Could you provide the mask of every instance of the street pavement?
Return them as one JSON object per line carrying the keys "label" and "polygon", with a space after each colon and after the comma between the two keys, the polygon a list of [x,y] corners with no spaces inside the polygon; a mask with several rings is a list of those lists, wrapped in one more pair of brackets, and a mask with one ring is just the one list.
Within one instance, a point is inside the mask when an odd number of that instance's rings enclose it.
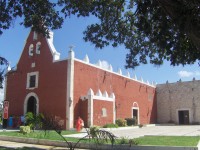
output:
{"label": "street pavement", "polygon": [[[140,128],[136,127],[128,127],[113,129],[105,129],[111,132],[116,136],[119,137],[130,138],[130,139],[139,137],[147,135],[170,136],[200,136],[200,125],[186,125],[182,126],[162,125],[158,125],[154,126],[149,126]],[[41,145],[29,144],[19,143],[4,141],[0,141],[0,147],[8,147],[12,148],[23,147],[28,147],[32,149],[63,149],[65,148],[49,146]],[[67,137],[75,137],[80,138],[86,135],[86,134],[83,130],[80,134],[66,135],[64,136]]]}

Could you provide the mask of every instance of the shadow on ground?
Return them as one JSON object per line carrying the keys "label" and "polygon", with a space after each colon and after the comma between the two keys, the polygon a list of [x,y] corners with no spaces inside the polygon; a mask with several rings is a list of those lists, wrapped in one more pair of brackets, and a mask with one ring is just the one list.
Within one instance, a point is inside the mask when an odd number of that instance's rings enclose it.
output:
{"label": "shadow on ground", "polygon": [[46,150],[44,149],[32,147],[28,147],[16,148],[9,148],[0,146],[0,150]]}

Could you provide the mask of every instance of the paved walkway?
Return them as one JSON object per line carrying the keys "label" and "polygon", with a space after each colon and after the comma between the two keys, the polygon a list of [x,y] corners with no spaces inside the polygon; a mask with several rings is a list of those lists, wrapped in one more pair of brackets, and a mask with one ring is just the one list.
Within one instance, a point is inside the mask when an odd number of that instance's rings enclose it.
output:
{"label": "paved walkway", "polygon": [[[151,126],[139,128],[133,127],[120,128],[116,129],[111,129],[110,132],[111,132],[118,137],[133,138],[135,138],[147,135],[156,135],[179,136],[200,136],[200,125],[195,125],[189,126],[189,125],[187,126]],[[0,149],[1,147],[18,148],[24,148],[24,147],[32,149],[62,149],[64,148],[49,146],[41,145],[29,144],[12,142],[4,141],[0,141]],[[87,133],[83,132],[79,134],[68,135],[64,137],[77,137],[79,138],[85,136],[86,134]],[[2,131],[1,129],[0,131]]]}
{"label": "paved walkway", "polygon": [[156,135],[163,136],[161,135],[170,136],[200,136],[200,125],[195,125],[189,126],[189,125],[187,126],[151,126],[147,127],[137,128],[128,129],[111,131],[113,134],[119,137],[135,138],[140,137],[146,135]]}
{"label": "paved walkway", "polygon": [[[193,125],[175,126],[165,126],[161,125],[163,126],[151,126],[139,128],[133,127],[128,127],[115,129],[111,129],[110,132],[112,132],[115,136],[120,137],[131,138],[135,138],[147,135],[156,135],[163,136],[161,135],[174,136],[200,136],[200,125]],[[81,133],[79,134],[67,135],[64,137],[82,137],[88,134],[84,133]]]}
{"label": "paved walkway", "polygon": [[17,149],[21,149],[19,148],[23,149],[26,148],[27,150],[31,149],[29,150],[45,150],[50,149],[48,150],[53,149],[51,150],[56,149],[58,150],[59,149],[64,149],[63,147],[59,147],[49,146],[41,145],[31,144],[21,143],[6,141],[1,141],[0,139],[0,149],[2,148]]}

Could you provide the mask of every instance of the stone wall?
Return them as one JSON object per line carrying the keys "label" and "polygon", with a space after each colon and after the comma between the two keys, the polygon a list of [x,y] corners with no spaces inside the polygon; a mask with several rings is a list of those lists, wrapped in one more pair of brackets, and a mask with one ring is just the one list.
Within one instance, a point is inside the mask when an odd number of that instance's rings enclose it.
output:
{"label": "stone wall", "polygon": [[194,81],[183,82],[179,81],[179,82],[174,83],[158,84],[156,89],[157,99],[157,119],[158,123],[174,123],[179,124],[179,111],[185,110],[189,111],[189,123],[192,124],[200,123],[200,81],[198,80],[192,80]]}

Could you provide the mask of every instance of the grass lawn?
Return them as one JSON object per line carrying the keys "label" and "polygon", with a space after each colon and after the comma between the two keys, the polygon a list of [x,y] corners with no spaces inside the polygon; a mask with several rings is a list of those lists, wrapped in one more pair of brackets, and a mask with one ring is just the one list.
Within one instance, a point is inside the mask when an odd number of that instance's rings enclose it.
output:
{"label": "grass lawn", "polygon": [[[197,146],[198,143],[200,139],[200,136],[146,136],[134,139],[137,141],[138,145],[145,145],[164,146]],[[32,132],[29,134],[27,134],[23,135],[22,133],[15,131],[3,131],[5,132],[0,132],[0,136],[3,135],[9,136],[13,136],[29,138],[45,139],[54,140],[61,140],[63,141],[62,137],[54,131],[50,131],[46,133],[46,136],[44,131],[38,131]],[[76,134],[78,132],[74,131],[62,131],[62,135],[72,134]],[[67,141],[77,142],[79,140],[76,138],[66,138]],[[85,139],[80,142],[88,143],[89,141]],[[128,139],[124,139],[127,141],[124,143],[128,143]],[[119,140],[117,140],[116,143],[119,143]],[[90,142],[92,142],[91,140]]]}
{"label": "grass lawn", "polygon": [[[18,131],[2,131],[4,132],[0,132],[0,137],[1,135],[12,136],[20,137],[31,138],[43,139],[56,140],[63,140],[61,136],[59,134],[54,131],[47,131],[45,136],[45,132],[43,131],[38,131],[32,132],[28,134],[23,134]],[[62,131],[62,133],[60,134],[65,135],[72,134],[76,134],[79,132],[73,131]],[[73,141],[74,138],[69,138]]]}
{"label": "grass lawn", "polygon": [[200,139],[200,136],[145,136],[143,137],[135,139],[140,143],[137,145],[149,145],[166,146],[197,146],[198,143]]}

